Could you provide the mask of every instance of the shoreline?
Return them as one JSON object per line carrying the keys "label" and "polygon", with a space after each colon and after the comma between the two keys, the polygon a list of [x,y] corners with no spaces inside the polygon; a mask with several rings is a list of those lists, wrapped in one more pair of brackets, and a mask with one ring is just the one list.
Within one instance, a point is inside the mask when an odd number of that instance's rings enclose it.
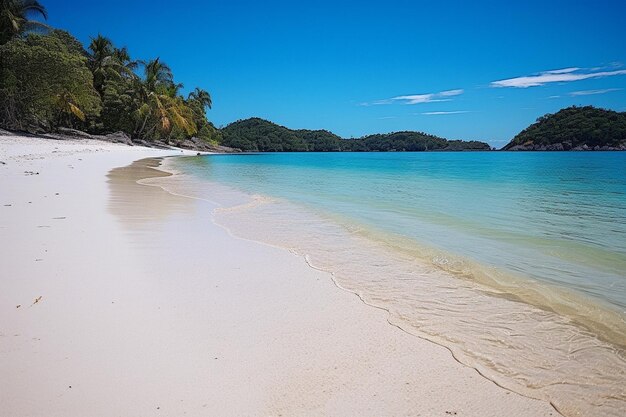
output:
{"label": "shoreline", "polygon": [[[466,363],[457,357],[458,353],[448,345],[408,330],[402,323],[395,323],[392,319],[392,314],[390,310],[370,302],[355,290],[342,286],[333,272],[313,264],[307,255],[302,254],[288,248],[261,240],[245,237],[232,231],[229,227],[213,219],[212,223],[225,231],[234,239],[279,250],[302,260],[312,270],[321,272],[335,288],[357,298],[362,305],[384,313],[386,323],[411,338],[415,338],[422,342],[444,349],[456,363],[466,369],[473,371],[486,381],[511,394],[515,394],[527,399],[537,401],[545,401],[557,415],[564,415],[555,404],[542,398],[520,392],[521,390],[516,390],[501,383],[496,379],[490,377],[479,369]],[[171,179],[183,173],[171,167],[165,167],[164,165],[170,157],[134,161],[138,171],[146,167],[159,171],[163,175],[151,175],[147,177],[135,177],[137,184],[156,187],[173,196],[205,202],[214,207],[216,211],[225,210],[218,202],[176,192],[164,186],[159,179]],[[456,412],[450,412],[445,414],[456,414]],[[180,158],[176,155],[172,158]],[[240,193],[239,189],[234,193]],[[244,206],[250,203],[243,203]]]}
{"label": "shoreline", "polygon": [[[626,330],[623,312],[620,307],[607,300],[581,293],[566,287],[561,287],[508,271],[495,266],[490,266],[455,252],[448,252],[436,246],[414,241],[404,236],[380,229],[372,229],[352,219],[345,218],[339,213],[329,213],[313,212],[312,208],[287,199],[264,194],[251,194],[230,185],[220,184],[221,189],[232,188],[234,194],[240,194],[252,204],[257,204],[252,200],[267,201],[285,201],[294,206],[326,221],[334,223],[348,230],[359,230],[358,234],[365,239],[372,240],[406,257],[415,258],[423,264],[427,264],[457,278],[480,285],[493,296],[530,305],[566,317],[601,340],[619,348],[626,353]],[[164,158],[160,164],[154,168],[170,175],[179,175],[184,174],[167,163],[169,158]],[[168,188],[166,183],[158,182],[152,185],[149,179],[144,184],[158,186],[175,195],[191,198],[203,198],[182,193],[177,194],[173,190],[178,184]],[[229,210],[232,202],[225,201],[215,204],[225,204],[217,210]],[[257,242],[289,250],[283,246],[272,244],[262,240],[250,239]],[[441,258],[445,259],[446,263],[432,261]],[[234,233],[234,237],[245,238]],[[515,291],[523,289],[522,293]],[[583,311],[579,310],[584,305]]]}
{"label": "shoreline", "polygon": [[[584,390],[577,394],[555,393],[549,394],[537,388],[543,385],[551,386],[557,380],[564,384],[579,384],[581,389],[586,383],[582,375],[588,375],[596,373],[598,378],[606,378],[603,382],[606,398],[611,398],[614,394],[616,402],[620,396],[619,389],[615,392],[615,380],[612,376],[611,369],[623,369],[623,357],[619,350],[619,344],[613,345],[595,341],[595,337],[588,334],[583,325],[582,334],[578,331],[570,334],[571,326],[566,317],[559,317],[550,309],[538,312],[533,305],[505,295],[496,293],[486,288],[478,290],[499,298],[500,302],[492,299],[503,310],[492,309],[486,313],[495,314],[529,315],[533,321],[555,320],[554,325],[554,333],[547,334],[536,340],[542,343],[538,355],[533,356],[533,346],[515,343],[511,338],[511,349],[524,348],[523,356],[533,361],[523,364],[528,366],[530,371],[534,363],[538,363],[543,361],[547,364],[553,360],[561,366],[569,367],[568,361],[587,363],[591,364],[597,360],[604,361],[604,364],[597,363],[602,370],[580,364],[577,375],[574,379],[559,379],[575,376],[571,374],[546,374],[544,381],[531,379],[527,382],[528,386],[512,380],[502,374],[495,373],[474,357],[468,356],[466,352],[454,342],[446,337],[441,337],[441,329],[436,333],[425,332],[419,326],[415,327],[411,320],[394,310],[398,309],[397,305],[377,301],[381,297],[386,300],[387,295],[371,291],[360,283],[356,283],[346,277],[347,271],[342,271],[338,264],[318,264],[315,260],[310,258],[312,246],[302,246],[298,241],[314,240],[313,229],[302,235],[301,239],[289,234],[291,240],[281,241],[284,237],[282,228],[275,229],[277,224],[284,223],[284,229],[296,230],[300,231],[298,224],[302,223],[302,219],[298,219],[292,225],[285,216],[291,217],[288,213],[293,214],[297,211],[307,210],[294,203],[287,213],[283,204],[272,197],[260,195],[251,195],[239,190],[233,193],[246,195],[247,201],[240,200],[236,203],[228,201],[229,197],[215,200],[214,197],[220,194],[228,195],[230,186],[214,184],[206,189],[196,189],[192,186],[186,191],[184,187],[186,180],[176,181],[176,177],[170,177],[163,181],[146,181],[151,185],[160,186],[175,195],[180,195],[195,199],[204,200],[203,196],[208,196],[210,201],[220,206],[215,212],[220,213],[234,212],[239,213],[268,204],[272,207],[262,211],[250,211],[251,217],[245,218],[240,216],[230,220],[236,223],[225,224],[223,215],[216,223],[227,230],[230,234],[238,238],[258,243],[290,252],[304,259],[310,267],[325,272],[337,287],[359,297],[366,305],[385,311],[389,315],[387,319],[388,323],[411,335],[441,346],[450,351],[455,360],[476,371],[490,381],[500,386],[531,398],[544,399],[549,398],[556,410],[564,408],[568,410],[567,415],[576,415],[578,407],[568,402],[576,395],[584,394]],[[564,349],[562,357],[543,357],[543,349],[558,351],[550,344],[569,334],[575,339],[567,346],[560,346],[558,350]],[[584,407],[584,403],[595,402],[604,397],[600,389],[597,399],[594,392],[588,392],[579,399],[579,405]],[[499,354],[491,352],[490,361],[494,361],[504,367],[502,373],[513,372],[500,362]],[[617,346],[616,357],[605,357],[599,356],[605,348],[611,350]],[[582,413],[597,412],[601,415],[611,415],[611,405],[607,409],[594,411],[587,409]],[[307,219],[306,223],[313,221],[318,229],[325,227],[318,221],[305,215]],[[503,337],[502,343],[506,343],[506,335],[495,333],[491,335],[496,341]],[[526,369],[518,367],[513,373],[519,374],[522,381]],[[180,174],[175,167],[173,171],[171,165],[161,169],[167,172]],[[593,353],[578,355],[578,348],[582,350],[592,349]],[[279,214],[271,218],[267,216],[269,210],[275,211]],[[452,332],[453,337],[463,337],[463,332]],[[258,230],[255,223],[269,225]],[[492,304],[487,297],[482,304]],[[498,322],[494,324],[498,327],[506,324]],[[521,327],[516,330],[525,329],[531,331],[529,327]],[[273,234],[277,234],[276,239],[269,237]],[[319,260],[319,253],[312,253]],[[405,288],[403,292],[411,291],[411,288]],[[360,245],[356,244],[355,250],[358,251]],[[442,269],[443,273],[449,273],[447,269]],[[510,330],[516,334],[515,327]],[[535,326],[529,320],[528,325]],[[377,263],[386,262],[379,259]],[[359,274],[356,270],[351,274]],[[522,307],[514,307],[521,303]],[[512,306],[507,308],[506,303]],[[551,341],[554,336],[557,340]],[[250,219],[255,219],[253,224]],[[339,269],[340,275],[336,276]]]}
{"label": "shoreline", "polygon": [[[387,323],[385,315],[335,287],[324,273],[312,270],[303,260],[282,250],[234,239],[212,223],[202,205],[130,181],[114,192],[105,176],[111,169],[148,156],[164,156],[160,151],[70,151],[61,144],[44,149],[41,142],[30,148],[22,142],[11,145],[1,142],[3,155],[8,155],[7,147],[18,146],[24,158],[11,157],[2,168],[3,200],[13,200],[12,206],[4,207],[1,228],[11,246],[2,251],[3,277],[0,299],[0,370],[5,377],[0,385],[2,413],[13,416],[144,415],[180,414],[197,415],[296,415],[404,415],[456,413],[475,416],[526,415],[554,415],[555,411],[547,402],[529,399],[500,388],[452,359],[447,349],[405,334]],[[110,206],[123,202],[117,215]],[[41,174],[24,175],[27,169]]]}
{"label": "shoreline", "polygon": [[[448,351],[453,360],[463,367],[474,371],[487,381],[504,390],[529,399],[547,402],[558,415],[564,415],[556,404],[542,396],[535,395],[522,386],[512,386],[500,378],[495,378],[479,366],[473,365],[465,358],[465,354],[445,342],[413,328],[407,323],[394,319],[393,313],[389,308],[368,300],[361,292],[354,288],[343,286],[339,280],[336,273],[331,269],[315,265],[308,254],[302,252],[298,249],[292,248],[257,237],[249,237],[233,231],[230,227],[214,218],[213,223],[227,232],[232,238],[280,250],[303,260],[308,267],[325,275],[327,280],[332,283],[334,287],[357,298],[363,305],[384,313],[387,324],[412,337],[424,342],[433,344]],[[229,186],[219,184],[217,192],[229,196],[224,200],[215,200],[178,192],[169,184],[160,180],[175,180],[177,176],[186,175],[171,166],[164,166],[170,158],[160,158],[148,163],[152,167],[165,175],[140,179],[136,183],[156,187],[174,196],[206,202],[215,207],[214,212],[229,211],[256,205],[258,201],[271,200],[274,197],[259,195],[251,195]],[[244,202],[238,194],[245,195],[248,200]],[[140,165],[148,160],[135,162]],[[238,196],[228,195],[232,193]],[[225,201],[229,202],[224,205]]]}

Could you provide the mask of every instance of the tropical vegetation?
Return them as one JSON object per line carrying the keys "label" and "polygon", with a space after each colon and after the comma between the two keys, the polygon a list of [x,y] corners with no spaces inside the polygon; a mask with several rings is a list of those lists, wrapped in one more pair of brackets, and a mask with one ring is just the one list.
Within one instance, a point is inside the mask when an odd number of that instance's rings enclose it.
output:
{"label": "tropical vegetation", "polygon": [[134,60],[126,48],[117,46],[108,38],[100,34],[95,35],[86,48],[68,32],[51,28],[35,18],[48,18],[43,4],[33,0],[0,0],[0,128],[33,132],[49,132],[62,127],[79,129],[92,133],[124,132],[133,138],[179,142],[194,136],[214,143],[219,140],[219,131],[207,120],[206,113],[213,103],[207,90],[196,88],[185,97],[181,92],[183,85],[176,82],[171,68],[158,57],[148,60]]}

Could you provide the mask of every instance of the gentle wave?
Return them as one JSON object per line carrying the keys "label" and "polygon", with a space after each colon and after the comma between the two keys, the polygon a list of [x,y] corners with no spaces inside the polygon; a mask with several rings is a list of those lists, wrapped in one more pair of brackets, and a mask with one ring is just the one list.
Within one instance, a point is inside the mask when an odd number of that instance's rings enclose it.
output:
{"label": "gentle wave", "polygon": [[419,245],[410,239],[367,227],[336,215],[325,215],[289,201],[262,195],[247,195],[233,188],[187,175],[176,176],[148,181],[176,194],[214,201],[222,207],[214,213],[216,221],[238,236],[286,248],[305,257],[311,266],[331,273],[339,286],[357,294],[367,303],[389,311],[389,322],[409,332],[449,348],[457,359],[502,386],[531,397],[548,400],[563,414],[569,416],[622,416],[626,407],[626,361],[624,355],[625,327],[623,317],[619,312],[540,282],[533,282],[440,250]]}

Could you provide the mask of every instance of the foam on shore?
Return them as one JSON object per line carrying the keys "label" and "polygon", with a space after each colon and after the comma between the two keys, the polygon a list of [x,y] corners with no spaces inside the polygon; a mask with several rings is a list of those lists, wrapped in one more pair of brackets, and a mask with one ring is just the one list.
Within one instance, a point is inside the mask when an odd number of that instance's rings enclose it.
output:
{"label": "foam on shore", "polygon": [[[174,193],[212,201],[219,206],[214,215],[216,220],[234,235],[284,248],[305,258],[311,267],[331,273],[337,286],[357,294],[365,303],[389,311],[389,321],[406,331],[448,347],[457,359],[498,384],[528,396],[548,400],[567,416],[585,415],[620,416],[626,406],[626,362],[622,343],[624,326],[620,315],[594,307],[593,303],[581,303],[578,312],[571,307],[583,301],[570,294],[551,295],[550,289],[538,284],[527,288],[510,278],[498,277],[496,270],[487,278],[500,280],[492,282],[459,279],[462,274],[476,275],[477,271],[466,271],[450,260],[450,255],[440,253],[436,256],[424,248],[333,218],[326,217],[291,202],[259,195],[249,196],[231,188],[184,174],[164,179],[143,181],[160,186]],[[549,303],[563,308],[557,313]],[[467,268],[472,266],[466,262],[462,266]]]}

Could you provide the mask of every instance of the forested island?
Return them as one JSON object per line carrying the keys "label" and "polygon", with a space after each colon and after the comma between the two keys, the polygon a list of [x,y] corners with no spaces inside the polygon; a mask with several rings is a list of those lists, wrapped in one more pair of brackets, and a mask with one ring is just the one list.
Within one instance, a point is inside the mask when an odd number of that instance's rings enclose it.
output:
{"label": "forested island", "polygon": [[344,139],[326,130],[293,130],[259,118],[251,118],[232,123],[220,130],[223,145],[245,151],[266,152],[300,152],[304,151],[325,152],[339,152],[343,151],[358,152],[377,151],[381,152],[394,151],[453,151],[476,150],[491,150],[490,146],[483,142],[473,141],[449,140],[425,133],[408,131],[370,135],[355,139]]}
{"label": "forested island", "polygon": [[597,108],[591,106],[579,107],[573,106],[561,110],[554,114],[548,114],[539,118],[536,122],[515,136],[513,140],[503,148],[504,150],[539,151],[595,150],[626,150],[626,112],[618,112]]}

